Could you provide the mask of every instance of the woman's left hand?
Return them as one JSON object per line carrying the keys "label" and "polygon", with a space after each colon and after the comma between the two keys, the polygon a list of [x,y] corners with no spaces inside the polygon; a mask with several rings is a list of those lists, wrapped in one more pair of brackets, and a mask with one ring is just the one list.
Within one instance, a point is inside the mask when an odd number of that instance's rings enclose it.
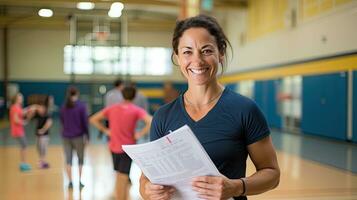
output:
{"label": "woman's left hand", "polygon": [[38,129],[38,133],[39,135],[43,135],[46,131],[47,130],[42,129]]}
{"label": "woman's left hand", "polygon": [[192,186],[193,190],[197,192],[199,197],[203,199],[212,200],[219,200],[228,199],[234,196],[237,196],[237,191],[239,191],[239,184],[237,184],[236,180],[231,180],[224,176],[199,176],[201,177],[196,177],[192,179]]}

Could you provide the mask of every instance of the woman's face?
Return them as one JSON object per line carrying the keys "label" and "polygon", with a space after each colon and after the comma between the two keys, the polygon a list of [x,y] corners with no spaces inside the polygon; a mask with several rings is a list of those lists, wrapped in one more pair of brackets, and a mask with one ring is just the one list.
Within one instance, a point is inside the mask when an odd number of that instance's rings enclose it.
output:
{"label": "woman's face", "polygon": [[178,55],[175,55],[179,65],[181,71],[188,81],[189,84],[200,85],[204,85],[216,80],[216,76],[218,69],[219,64],[223,59],[224,55],[220,55],[215,38],[204,28],[188,28],[183,34],[179,40],[178,51]]}
{"label": "woman's face", "polygon": [[18,104],[22,104],[23,102],[23,98],[22,94],[18,94],[16,100],[17,105]]}
{"label": "woman's face", "polygon": [[76,94],[70,97],[73,102],[77,101],[79,96],[79,94]]}

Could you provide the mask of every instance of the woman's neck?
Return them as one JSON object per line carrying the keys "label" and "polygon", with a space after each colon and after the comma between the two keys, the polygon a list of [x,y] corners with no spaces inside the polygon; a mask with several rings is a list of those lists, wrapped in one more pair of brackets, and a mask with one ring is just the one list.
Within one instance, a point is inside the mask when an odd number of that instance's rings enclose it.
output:
{"label": "woman's neck", "polygon": [[124,99],[123,102],[124,103],[128,104],[129,103],[133,103],[131,102],[133,101],[129,100]]}
{"label": "woman's neck", "polygon": [[187,103],[190,104],[199,106],[202,105],[206,105],[216,101],[222,93],[224,89],[224,87],[220,84],[216,82],[214,84],[201,86],[189,86],[188,90],[185,92],[184,97]]}

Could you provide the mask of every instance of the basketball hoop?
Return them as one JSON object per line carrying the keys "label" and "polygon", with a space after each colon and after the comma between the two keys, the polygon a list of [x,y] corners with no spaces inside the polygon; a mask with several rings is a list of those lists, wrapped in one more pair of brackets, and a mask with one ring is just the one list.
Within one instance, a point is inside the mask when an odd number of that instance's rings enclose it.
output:
{"label": "basketball hoop", "polygon": [[104,31],[100,31],[95,33],[96,39],[97,40],[102,42],[107,40],[109,36],[109,32]]}

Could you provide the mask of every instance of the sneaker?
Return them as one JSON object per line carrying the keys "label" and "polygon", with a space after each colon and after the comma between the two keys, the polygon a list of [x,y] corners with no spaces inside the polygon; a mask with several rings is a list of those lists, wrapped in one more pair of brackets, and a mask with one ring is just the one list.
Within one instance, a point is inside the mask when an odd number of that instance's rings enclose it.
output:
{"label": "sneaker", "polygon": [[42,164],[41,162],[39,168],[44,169],[45,169],[49,168],[49,163],[46,162],[42,162]]}
{"label": "sneaker", "polygon": [[71,182],[69,182],[68,187],[68,189],[73,189],[73,183]]}
{"label": "sneaker", "polygon": [[80,189],[83,189],[85,185],[83,184],[82,183],[82,182],[79,183]]}
{"label": "sneaker", "polygon": [[25,172],[26,171],[30,171],[31,170],[31,166],[29,164],[25,163],[21,163],[19,167],[20,169],[20,171]]}

